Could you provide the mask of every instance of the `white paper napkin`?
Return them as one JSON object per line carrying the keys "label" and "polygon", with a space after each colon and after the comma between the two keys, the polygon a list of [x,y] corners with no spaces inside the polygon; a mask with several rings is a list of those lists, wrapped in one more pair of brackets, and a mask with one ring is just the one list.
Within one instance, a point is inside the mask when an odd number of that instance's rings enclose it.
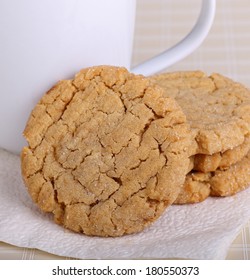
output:
{"label": "white paper napkin", "polygon": [[22,181],[20,170],[20,158],[17,156],[0,149],[0,240],[17,246],[40,249],[57,255],[78,258],[96,259],[165,258],[215,259],[224,259],[230,245],[240,230],[250,218],[250,188],[232,197],[226,198],[209,198],[203,203],[192,205],[172,206],[168,208],[161,218],[150,227],[138,234],[115,238],[106,238],[90,237],[68,231],[54,223],[51,216],[40,212],[30,198]]}

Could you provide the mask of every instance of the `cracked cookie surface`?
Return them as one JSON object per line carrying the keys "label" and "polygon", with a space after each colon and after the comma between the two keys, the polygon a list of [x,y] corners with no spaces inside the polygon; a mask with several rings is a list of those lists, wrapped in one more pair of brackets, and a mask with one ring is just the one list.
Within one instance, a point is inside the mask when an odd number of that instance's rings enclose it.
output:
{"label": "cracked cookie surface", "polygon": [[186,72],[167,73],[156,75],[150,78],[164,88],[166,96],[174,97],[185,113],[193,131],[197,147],[193,154],[202,154],[211,155],[219,152],[223,153],[228,150],[232,149],[242,144],[250,131],[250,91],[242,85],[227,78],[219,74],[213,74],[209,76],[200,71]]}
{"label": "cracked cookie surface", "polygon": [[173,203],[178,196],[190,163],[188,149],[191,142],[189,127],[186,122],[186,118],[179,106],[172,98],[164,97],[162,89],[145,78],[131,74],[124,68],[105,66],[100,66],[82,70],[71,80],[65,80],[61,81],[45,94],[33,110],[27,123],[24,134],[29,146],[23,148],[21,159],[23,179],[32,198],[43,211],[53,213],[55,221],[74,231],[97,236],[119,236],[140,231],[157,219],[167,207]]}

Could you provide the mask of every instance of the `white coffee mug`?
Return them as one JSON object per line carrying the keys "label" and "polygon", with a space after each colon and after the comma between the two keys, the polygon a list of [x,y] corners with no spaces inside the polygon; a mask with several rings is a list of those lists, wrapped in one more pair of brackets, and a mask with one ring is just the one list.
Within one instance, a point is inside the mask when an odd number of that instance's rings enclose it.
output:
{"label": "white coffee mug", "polygon": [[136,6],[136,0],[20,0],[0,0],[0,82],[1,86],[0,117],[0,147],[15,153],[19,153],[22,147],[26,144],[22,136],[26,121],[32,109],[44,93],[59,80],[72,78],[73,74],[85,67],[96,65],[110,65],[125,66],[133,72],[148,75],[159,71],[173,64],[188,55],[198,47],[206,36],[212,24],[215,12],[215,0],[203,0],[200,16],[192,31],[177,45],[161,54],[132,69],[130,67]]}

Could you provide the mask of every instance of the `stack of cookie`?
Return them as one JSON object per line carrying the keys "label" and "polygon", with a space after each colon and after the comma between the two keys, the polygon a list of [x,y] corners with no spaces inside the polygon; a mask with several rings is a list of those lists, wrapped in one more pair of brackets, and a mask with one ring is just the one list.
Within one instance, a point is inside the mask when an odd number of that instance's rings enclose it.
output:
{"label": "stack of cookie", "polygon": [[164,74],[148,78],[130,73],[124,68],[108,66],[97,66],[81,70],[72,80],[62,80],[45,94],[33,110],[26,125],[24,135],[28,142],[28,146],[23,148],[21,159],[23,179],[32,198],[42,211],[52,213],[56,222],[73,231],[96,236],[118,236],[139,232],[160,217],[167,207],[174,203],[186,203],[202,201],[209,195],[231,195],[246,187],[250,181],[249,160],[249,141],[250,125],[249,112],[250,100],[249,91],[242,86],[219,75],[207,77],[202,72]]}
{"label": "stack of cookie", "polygon": [[194,72],[167,73],[154,76],[151,78],[165,90],[165,95],[175,98],[183,110],[191,127],[194,139],[193,145],[194,149],[192,153],[192,164],[191,169],[186,178],[184,186],[175,203],[179,204],[201,202],[210,195],[215,196],[227,196],[232,195],[242,190],[248,186],[250,182],[250,95],[250,91],[242,85],[222,76],[217,73],[207,77],[203,72],[198,71]]}

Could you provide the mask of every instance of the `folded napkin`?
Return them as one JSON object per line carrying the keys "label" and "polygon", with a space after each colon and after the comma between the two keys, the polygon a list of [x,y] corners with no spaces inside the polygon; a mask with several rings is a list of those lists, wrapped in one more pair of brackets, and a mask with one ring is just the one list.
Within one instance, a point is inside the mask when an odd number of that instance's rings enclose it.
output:
{"label": "folded napkin", "polygon": [[108,238],[90,237],[75,233],[55,224],[51,215],[42,213],[31,200],[22,181],[20,170],[20,157],[0,149],[0,240],[18,246],[38,249],[58,255],[77,258],[98,259],[161,258],[210,259],[225,259],[230,245],[241,229],[250,218],[250,188],[232,197],[224,198],[209,198],[202,203],[191,205],[171,206],[165,212],[155,223],[141,233],[115,238]]}

